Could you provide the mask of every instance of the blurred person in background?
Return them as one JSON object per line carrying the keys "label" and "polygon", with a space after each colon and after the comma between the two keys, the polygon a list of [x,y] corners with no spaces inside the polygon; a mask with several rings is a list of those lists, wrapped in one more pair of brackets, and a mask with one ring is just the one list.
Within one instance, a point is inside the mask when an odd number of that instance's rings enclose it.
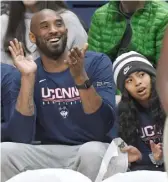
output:
{"label": "blurred person in background", "polygon": [[168,70],[167,72],[168,64],[168,27],[163,41],[163,46],[160,59],[159,58],[159,62],[157,72],[157,85],[158,93],[159,95],[164,109],[168,116]]}
{"label": "blurred person in background", "polygon": [[9,2],[7,1],[1,1],[1,15],[4,14],[6,14],[9,8],[8,5],[9,7]]}
{"label": "blurred person in background", "polygon": [[[160,99],[164,109],[168,117],[168,74],[167,70],[168,66],[168,27],[163,41],[162,53],[161,51],[161,58],[160,56],[157,72],[157,88]],[[168,148],[168,118],[165,125],[164,134],[164,151],[165,163],[167,171],[168,173],[168,152],[167,154]]]}
{"label": "blurred person in background", "polygon": [[11,59],[9,49],[8,51],[9,42],[15,38],[16,38],[23,43],[23,47],[25,52],[25,54],[31,54],[33,57],[35,59],[39,57],[39,53],[35,44],[31,43],[29,39],[30,26],[30,22],[33,15],[36,12],[46,8],[54,10],[58,12],[62,17],[68,30],[68,37],[67,46],[70,50],[73,46],[77,46],[81,48],[87,40],[87,34],[83,26],[77,16],[72,12],[71,12],[63,1],[10,1],[8,7],[9,5],[9,12],[7,6],[5,10],[6,14],[1,15],[0,19],[2,27],[1,32],[1,62],[9,64],[13,64]]}
{"label": "blurred person in background", "polygon": [[112,62],[121,54],[132,50],[138,52],[148,58],[153,65],[156,66],[160,53],[162,42],[163,37],[166,27],[168,24],[168,4],[164,2],[154,1],[122,1],[115,1],[111,0],[111,1],[100,8],[96,10],[92,18],[92,21],[88,36],[89,50],[105,53],[110,57]]}

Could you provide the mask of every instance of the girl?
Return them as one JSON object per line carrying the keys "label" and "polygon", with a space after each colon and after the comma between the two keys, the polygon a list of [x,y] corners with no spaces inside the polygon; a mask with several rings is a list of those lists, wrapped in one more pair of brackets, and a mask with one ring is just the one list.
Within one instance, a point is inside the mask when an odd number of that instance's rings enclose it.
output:
{"label": "girl", "polygon": [[30,26],[31,17],[32,17],[34,13],[45,8],[54,10],[59,13],[60,13],[68,30],[68,38],[67,45],[68,49],[70,49],[75,46],[79,46],[81,49],[83,46],[85,42],[86,44],[87,40],[87,34],[83,26],[78,18],[73,12],[69,11],[66,5],[63,1],[33,1],[27,0],[29,1],[10,1],[9,4],[9,12],[7,12],[0,17],[1,25],[2,25],[1,38],[1,58],[2,62],[9,64],[13,64],[10,55],[8,48],[9,44],[9,41],[14,40],[12,39],[16,38],[21,42],[23,43],[23,48],[24,46],[25,53],[30,54],[32,55],[34,59],[38,58],[39,54],[36,48],[36,47],[37,46],[30,42],[29,38]]}
{"label": "girl", "polygon": [[113,65],[114,75],[114,79],[117,86],[120,90],[122,94],[121,102],[119,104],[119,135],[128,145],[132,145],[138,149],[142,154],[142,159],[131,164],[131,170],[164,170],[163,161],[162,140],[164,123],[165,119],[165,114],[162,108],[155,88],[156,76],[156,72],[151,63],[143,56],[135,52],[131,51],[123,54],[117,58]]}

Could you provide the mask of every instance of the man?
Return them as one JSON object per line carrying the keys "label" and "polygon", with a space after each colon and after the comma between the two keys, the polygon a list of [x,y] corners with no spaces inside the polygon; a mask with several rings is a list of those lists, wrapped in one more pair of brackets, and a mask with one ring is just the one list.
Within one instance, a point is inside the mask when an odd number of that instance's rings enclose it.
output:
{"label": "man", "polygon": [[12,98],[18,99],[10,117],[10,124],[7,129],[7,134],[13,143],[1,143],[2,156],[1,165],[2,182],[3,182],[21,172],[29,169],[50,168],[69,168],[80,172],[87,176],[94,181],[98,172],[103,156],[107,148],[109,140],[106,139],[106,134],[111,128],[115,119],[115,89],[112,72],[112,65],[108,57],[103,54],[99,54],[91,52],[86,52],[87,43],[81,51],[75,47],[69,53],[66,48],[67,36],[67,30],[61,17],[51,10],[43,10],[33,16],[31,24],[30,40],[36,44],[42,56],[34,62],[31,57],[27,58],[24,55],[21,43],[16,39],[10,42],[9,48],[15,64],[20,73],[16,72],[14,76],[14,82],[11,94]]}
{"label": "man", "polygon": [[168,24],[168,4],[164,2],[152,1],[125,1],[123,0],[119,1],[115,1],[111,0],[111,1],[97,10],[96,11],[93,16],[90,30],[89,31],[89,36],[88,40],[89,46],[89,50],[106,53],[111,59],[113,61],[121,54],[125,52],[134,51],[139,52],[150,60],[155,67],[160,54],[160,50],[165,29]]}

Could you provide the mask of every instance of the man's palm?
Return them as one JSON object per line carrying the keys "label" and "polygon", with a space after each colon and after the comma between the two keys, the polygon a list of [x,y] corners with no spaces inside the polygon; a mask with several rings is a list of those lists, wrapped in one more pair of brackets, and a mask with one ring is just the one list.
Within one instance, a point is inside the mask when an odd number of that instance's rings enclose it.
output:
{"label": "man's palm", "polygon": [[34,62],[32,57],[25,58],[25,57],[20,55],[16,57],[14,63],[17,68],[18,68],[21,73],[26,74],[30,74],[36,72],[37,66],[35,62]]}
{"label": "man's palm", "polygon": [[11,53],[14,63],[14,64],[20,72],[24,75],[28,75],[32,73],[35,73],[37,69],[37,66],[32,57],[30,56],[26,58],[25,58],[22,46],[20,42],[19,43],[17,39],[14,39],[14,41],[10,41],[10,44],[9,49]]}

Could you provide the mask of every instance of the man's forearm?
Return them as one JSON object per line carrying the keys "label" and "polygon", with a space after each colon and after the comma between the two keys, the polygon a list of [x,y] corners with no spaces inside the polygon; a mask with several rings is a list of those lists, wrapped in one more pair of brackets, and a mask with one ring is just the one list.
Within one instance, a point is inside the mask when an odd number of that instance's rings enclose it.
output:
{"label": "man's forearm", "polygon": [[19,94],[17,100],[16,106],[16,110],[21,113],[21,114],[26,116],[30,116],[34,115],[34,98],[33,100],[34,96],[33,97],[34,93],[34,88],[35,78],[35,74],[31,74],[33,75],[23,76],[21,78],[21,86]]}
{"label": "man's forearm", "polygon": [[[80,99],[81,97],[82,104],[84,111],[86,114],[90,114],[94,113],[101,107],[102,103],[102,99],[98,94],[93,86],[89,87],[91,88],[85,89],[79,89]],[[80,85],[84,83],[88,78],[89,77],[85,76],[77,79],[75,79],[75,83],[78,85]]]}
{"label": "man's forearm", "polygon": [[86,114],[90,114],[94,113],[100,108],[102,104],[102,100],[100,96],[97,93],[93,86],[88,89],[86,90],[79,90],[79,93],[81,98],[82,104],[84,111]]}

